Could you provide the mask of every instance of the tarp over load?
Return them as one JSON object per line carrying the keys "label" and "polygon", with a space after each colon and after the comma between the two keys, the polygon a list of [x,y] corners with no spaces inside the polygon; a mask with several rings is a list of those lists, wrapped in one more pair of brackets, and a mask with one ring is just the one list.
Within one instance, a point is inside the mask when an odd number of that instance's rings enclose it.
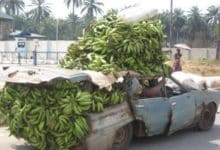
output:
{"label": "tarp over load", "polygon": [[[201,76],[196,74],[188,73],[180,71],[179,72],[175,72],[170,75],[174,78],[187,88],[190,89],[205,90],[203,89],[211,88],[216,89],[220,89],[220,77],[218,76]],[[169,85],[169,83],[168,82],[168,86],[174,88],[178,85]]]}
{"label": "tarp over load", "polygon": [[36,84],[49,83],[53,81],[54,80],[68,80],[72,82],[78,82],[87,80],[100,88],[98,89],[102,89],[104,88],[110,91],[112,89],[112,85],[115,83],[123,82],[123,77],[129,74],[130,75],[137,77],[141,75],[137,73],[132,71],[124,71],[118,72],[114,74],[115,75],[111,74],[106,75],[101,72],[94,71],[88,70],[71,70],[59,68],[39,67],[35,67],[28,66],[24,67],[10,67],[10,68],[6,70],[1,72],[1,80],[5,82],[21,84]]}
{"label": "tarp over load", "polygon": [[11,67],[7,70],[2,73],[3,77],[4,77],[6,82],[14,83],[27,84],[35,84],[48,83],[53,81],[54,80],[69,80],[73,82],[78,82],[86,80],[92,81],[91,82],[96,85],[100,88],[105,88],[110,90],[113,83],[116,82],[116,78],[113,76],[107,76],[100,72],[90,71],[70,70],[58,68],[30,67]]}

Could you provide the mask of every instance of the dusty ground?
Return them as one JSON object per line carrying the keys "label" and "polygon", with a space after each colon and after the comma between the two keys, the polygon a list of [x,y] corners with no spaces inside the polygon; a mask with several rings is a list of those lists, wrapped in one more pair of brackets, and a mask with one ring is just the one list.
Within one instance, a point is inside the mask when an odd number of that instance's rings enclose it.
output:
{"label": "dusty ground", "polygon": [[[184,60],[181,62],[182,66],[184,72],[188,72],[198,74],[205,76],[220,76],[220,61],[216,61],[200,60],[192,61],[186,60]],[[173,62],[168,62],[166,63],[172,66]]]}
{"label": "dusty ground", "polygon": [[206,60],[202,61],[203,60],[199,61],[184,61],[183,64],[183,70],[188,72],[200,74],[206,76],[220,76],[220,61],[204,61]]}
{"label": "dusty ground", "polygon": [[[217,116],[215,125],[211,131],[205,132],[197,132],[190,130],[179,132],[173,135],[168,137],[164,136],[155,137],[147,139],[142,139],[134,140],[128,150],[146,150],[144,149],[153,150],[177,150],[175,149],[184,150],[219,150],[220,148],[220,114],[217,115]],[[199,74],[207,76],[220,76],[220,61],[211,61],[201,60],[199,61],[183,61],[182,63],[183,67],[183,71],[188,72]],[[19,140],[14,137],[13,136],[9,137],[9,132],[5,129],[7,128],[0,128],[0,150],[31,150],[31,149],[23,139]],[[171,61],[170,64],[172,64]]]}
{"label": "dusty ground", "polygon": [[[220,115],[218,114],[216,118],[216,121],[214,126],[210,131],[204,132],[200,132],[192,130],[181,131],[176,133],[176,134],[169,136],[159,136],[150,138],[138,139],[134,139],[131,144],[127,150],[219,150],[220,148]],[[7,128],[0,128],[0,149],[3,150],[33,150],[25,141],[21,139],[19,140],[12,136],[9,136],[9,131],[8,133]]]}
{"label": "dusty ground", "polygon": [[176,134],[169,136],[162,136],[154,137],[146,139],[137,139],[132,142],[131,145],[128,150],[219,150],[220,148],[220,115],[218,114],[216,118],[215,126],[209,131],[203,132],[196,131],[192,130],[188,130],[177,132]]}

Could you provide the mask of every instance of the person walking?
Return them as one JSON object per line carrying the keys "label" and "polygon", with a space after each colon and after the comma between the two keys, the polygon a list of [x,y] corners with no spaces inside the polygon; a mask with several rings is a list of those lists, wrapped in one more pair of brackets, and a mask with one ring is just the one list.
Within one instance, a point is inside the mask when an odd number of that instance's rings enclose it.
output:
{"label": "person walking", "polygon": [[174,56],[173,72],[180,71],[182,71],[181,60],[182,54],[180,53],[180,49],[178,48],[176,49],[177,51]]}

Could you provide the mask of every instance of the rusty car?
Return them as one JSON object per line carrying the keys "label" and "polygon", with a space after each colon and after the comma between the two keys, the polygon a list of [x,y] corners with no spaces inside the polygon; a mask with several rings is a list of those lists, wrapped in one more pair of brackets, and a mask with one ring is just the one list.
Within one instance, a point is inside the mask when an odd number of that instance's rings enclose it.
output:
{"label": "rusty car", "polygon": [[[108,149],[119,150],[126,149],[133,137],[149,137],[157,135],[170,135],[182,129],[194,127],[195,128],[202,131],[211,129],[214,123],[220,96],[220,90],[206,87],[204,83],[202,88],[198,88],[194,86],[193,81],[189,81],[186,83],[180,83],[177,79],[172,76],[166,78],[162,76],[158,76],[149,78],[136,75],[131,75],[129,72],[119,78],[123,78],[123,83],[128,94],[126,101],[120,104],[106,108],[104,112],[100,113],[90,113],[87,118],[90,125],[90,132],[84,142],[77,149],[98,150],[110,150]],[[115,81],[104,75],[96,72],[86,71],[79,71],[50,68],[29,68],[31,67],[20,68],[16,67],[7,69],[5,78],[6,82],[14,82],[39,84],[42,82],[49,82],[56,79],[67,79],[73,82],[80,82],[89,81],[88,89],[91,89],[94,84],[97,86],[104,88],[109,88]]]}

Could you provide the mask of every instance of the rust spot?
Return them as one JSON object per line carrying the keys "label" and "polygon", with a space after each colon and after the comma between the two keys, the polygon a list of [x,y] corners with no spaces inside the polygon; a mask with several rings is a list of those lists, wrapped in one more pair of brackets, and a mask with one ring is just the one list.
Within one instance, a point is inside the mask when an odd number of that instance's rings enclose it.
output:
{"label": "rust spot", "polygon": [[172,120],[173,116],[172,118],[172,109],[169,113],[169,120],[167,124],[167,126],[165,130],[165,134],[168,134],[169,136],[169,132],[172,122],[173,118]]}
{"label": "rust spot", "polygon": [[146,132],[148,129],[146,127],[144,122],[142,121],[136,120],[134,123],[134,133],[135,137],[139,137],[139,138],[143,137],[147,137],[148,136]]}
{"label": "rust spot", "polygon": [[196,109],[196,114],[194,120],[193,124],[194,122],[194,124],[200,120],[200,117],[201,113],[203,110],[205,106],[204,102],[203,104],[197,106]]}
{"label": "rust spot", "polygon": [[[169,131],[169,135],[170,135],[175,132],[181,129],[188,128],[195,126],[195,125],[200,119],[201,112],[202,112],[205,106],[204,102],[203,104],[197,106],[196,108],[196,112],[194,113],[196,113],[194,119],[184,124],[183,127],[178,129],[172,130]],[[172,123],[172,119],[171,122],[169,123]]]}

